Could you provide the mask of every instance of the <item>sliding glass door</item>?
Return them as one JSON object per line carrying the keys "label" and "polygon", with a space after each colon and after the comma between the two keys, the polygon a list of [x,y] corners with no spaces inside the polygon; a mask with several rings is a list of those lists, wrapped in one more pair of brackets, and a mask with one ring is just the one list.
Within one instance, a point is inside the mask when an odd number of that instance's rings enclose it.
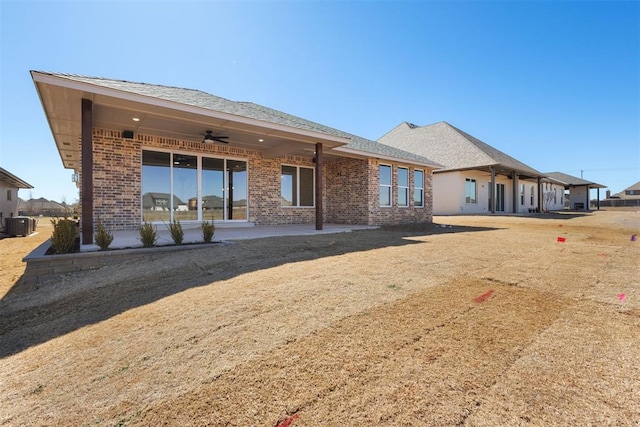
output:
{"label": "sliding glass door", "polygon": [[150,222],[169,222],[175,219],[182,221],[201,221],[206,220],[229,221],[237,220],[246,221],[248,217],[247,208],[247,161],[143,150],[142,157],[142,220]]}

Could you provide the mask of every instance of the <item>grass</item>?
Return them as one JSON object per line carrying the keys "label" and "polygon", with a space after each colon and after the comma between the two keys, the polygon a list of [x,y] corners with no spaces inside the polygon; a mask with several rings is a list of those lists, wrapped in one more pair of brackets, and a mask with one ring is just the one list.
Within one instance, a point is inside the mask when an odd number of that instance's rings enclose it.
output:
{"label": "grass", "polygon": [[[67,276],[37,288],[14,287],[0,302],[0,348],[21,348],[0,359],[0,424],[113,425],[275,425],[285,422],[296,425],[633,425],[640,417],[640,396],[636,385],[640,374],[640,283],[637,274],[640,246],[629,237],[640,228],[638,213],[606,211],[584,216],[532,217],[437,217],[453,227],[440,230],[427,227],[374,230],[340,234],[261,239],[208,248],[188,254],[178,252],[150,256],[145,263],[130,263]],[[568,236],[565,243],[556,242],[559,235]]]}

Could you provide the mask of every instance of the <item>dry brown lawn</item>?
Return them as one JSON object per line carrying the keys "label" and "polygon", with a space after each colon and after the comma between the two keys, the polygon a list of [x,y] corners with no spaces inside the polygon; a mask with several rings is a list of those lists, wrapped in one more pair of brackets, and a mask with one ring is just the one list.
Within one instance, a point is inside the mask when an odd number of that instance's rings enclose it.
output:
{"label": "dry brown lawn", "polygon": [[0,425],[231,425],[236,426],[439,425],[640,425],[640,213],[635,211],[602,211],[584,215],[570,214],[535,217],[486,216],[436,217],[439,226],[403,227],[329,235],[277,238],[221,244],[208,248],[152,255],[146,260],[64,276],[36,287],[17,283],[26,246],[36,246],[40,237],[0,240],[2,274],[0,281]]}

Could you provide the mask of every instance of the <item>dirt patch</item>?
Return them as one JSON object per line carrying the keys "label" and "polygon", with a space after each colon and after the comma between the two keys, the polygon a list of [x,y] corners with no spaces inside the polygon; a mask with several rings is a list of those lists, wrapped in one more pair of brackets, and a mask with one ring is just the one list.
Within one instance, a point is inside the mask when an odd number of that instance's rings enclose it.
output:
{"label": "dirt patch", "polygon": [[588,215],[548,217],[439,217],[436,221],[453,227],[404,227],[331,235],[277,238],[240,242],[192,251],[151,256],[143,262],[68,275],[38,287],[10,286],[0,302],[0,409],[0,423],[9,425],[38,424],[69,425],[470,425],[545,425],[558,423],[634,425],[640,418],[640,317],[640,247],[628,237],[640,228],[635,212],[600,212]]}

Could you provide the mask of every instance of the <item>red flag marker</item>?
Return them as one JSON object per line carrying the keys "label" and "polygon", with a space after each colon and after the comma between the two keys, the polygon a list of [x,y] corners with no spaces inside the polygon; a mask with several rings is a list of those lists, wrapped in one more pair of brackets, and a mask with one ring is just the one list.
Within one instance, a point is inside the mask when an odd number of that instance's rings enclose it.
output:
{"label": "red flag marker", "polygon": [[292,426],[295,421],[299,416],[299,414],[295,414],[291,416],[279,423],[277,423],[275,427],[288,427]]}
{"label": "red flag marker", "polygon": [[620,293],[619,292],[618,297],[621,302],[624,302],[626,298],[626,294],[624,293]]}
{"label": "red flag marker", "polygon": [[557,242],[566,242],[566,238],[564,237],[558,237],[557,240]]}
{"label": "red flag marker", "polygon": [[488,299],[494,292],[494,290],[489,290],[489,291],[473,299],[474,302],[481,303]]}

